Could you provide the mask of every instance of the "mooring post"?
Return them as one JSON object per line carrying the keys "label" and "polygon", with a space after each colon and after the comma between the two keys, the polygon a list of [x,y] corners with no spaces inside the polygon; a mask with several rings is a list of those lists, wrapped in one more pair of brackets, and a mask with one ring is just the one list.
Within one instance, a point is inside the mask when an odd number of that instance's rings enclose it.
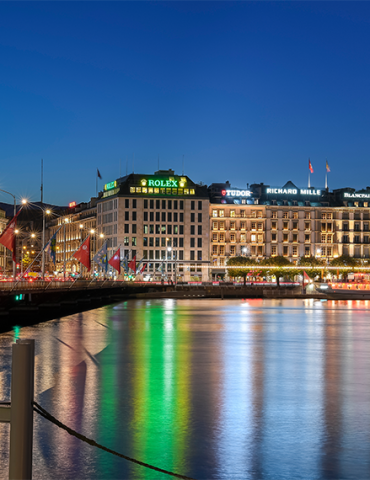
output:
{"label": "mooring post", "polygon": [[32,403],[34,399],[34,360],[35,340],[18,340],[12,347],[12,366],[11,389],[11,410],[10,433],[9,480],[27,480],[32,478],[32,459],[33,437],[33,407]]}

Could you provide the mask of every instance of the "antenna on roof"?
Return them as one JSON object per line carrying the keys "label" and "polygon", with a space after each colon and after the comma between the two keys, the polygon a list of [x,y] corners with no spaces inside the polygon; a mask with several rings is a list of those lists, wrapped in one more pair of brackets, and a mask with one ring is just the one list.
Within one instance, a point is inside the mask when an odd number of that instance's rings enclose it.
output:
{"label": "antenna on roof", "polygon": [[41,203],[43,203],[43,159],[41,159],[41,189],[40,187],[41,193]]}

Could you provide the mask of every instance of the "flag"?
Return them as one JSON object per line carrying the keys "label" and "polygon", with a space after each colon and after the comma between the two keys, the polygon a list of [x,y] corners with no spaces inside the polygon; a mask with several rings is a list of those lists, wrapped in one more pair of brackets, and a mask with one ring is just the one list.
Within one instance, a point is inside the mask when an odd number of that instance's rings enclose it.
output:
{"label": "flag", "polygon": [[56,262],[56,236],[59,231],[63,226],[63,224],[55,233],[48,242],[45,246],[44,248],[46,252],[47,253],[48,253],[52,260],[55,266]]}
{"label": "flag", "polygon": [[136,254],[134,257],[128,265],[129,269],[130,267],[132,271],[136,273]]}
{"label": "flag", "polygon": [[93,261],[103,268],[106,272],[107,270],[108,265],[107,256],[107,242],[105,242],[103,246],[101,248],[96,254],[93,258]]}
{"label": "flag", "polygon": [[147,263],[144,263],[139,272],[139,274],[142,274],[145,269],[147,265]]}
{"label": "flag", "polygon": [[73,256],[78,260],[90,271],[91,266],[90,259],[90,236],[88,236],[78,249],[72,256]]}
{"label": "flag", "polygon": [[310,283],[311,281],[310,277],[309,277],[305,271],[303,273],[303,283]]}
{"label": "flag", "polygon": [[102,179],[102,177],[100,173],[99,169],[97,169],[97,177],[100,179]]}
{"label": "flag", "polygon": [[16,250],[15,245],[16,239],[15,234],[15,230],[17,222],[17,217],[21,210],[18,211],[18,212],[8,224],[3,232],[0,236],[0,243],[12,252],[12,258],[15,263],[16,260]]}
{"label": "flag", "polygon": [[123,259],[121,262],[121,267],[123,267],[125,272],[128,276],[129,272],[128,263],[128,253]]}
{"label": "flag", "polygon": [[314,172],[310,159],[309,160],[309,169],[311,173],[315,173]]}
{"label": "flag", "polygon": [[117,251],[113,254],[112,258],[108,261],[109,264],[120,273],[120,246]]}
{"label": "flag", "polygon": [[139,273],[141,273],[141,267],[143,263],[145,257],[143,257],[139,262],[136,267],[136,271],[137,275]]}
{"label": "flag", "polygon": [[330,168],[327,161],[326,162],[326,171],[329,172],[330,172]]}

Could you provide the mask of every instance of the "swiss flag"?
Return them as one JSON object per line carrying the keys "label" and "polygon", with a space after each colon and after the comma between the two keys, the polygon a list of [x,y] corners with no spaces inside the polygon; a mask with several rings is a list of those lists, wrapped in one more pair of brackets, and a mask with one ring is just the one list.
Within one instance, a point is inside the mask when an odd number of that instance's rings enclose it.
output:
{"label": "swiss flag", "polygon": [[15,230],[17,222],[17,217],[21,210],[19,210],[19,211],[8,224],[4,231],[0,236],[0,244],[4,245],[4,246],[12,252],[12,258],[15,263],[16,259],[15,236]]}
{"label": "swiss flag", "polygon": [[112,257],[108,262],[111,266],[119,272],[120,272],[120,248],[118,248],[118,250],[114,253]]}
{"label": "swiss flag", "polygon": [[90,271],[91,266],[90,259],[90,236],[88,236],[78,249],[73,255],[77,260],[78,260]]}
{"label": "swiss flag", "polygon": [[136,254],[133,259],[132,259],[130,263],[129,261],[128,267],[132,269],[134,273],[135,272],[136,274]]}
{"label": "swiss flag", "polygon": [[315,173],[314,172],[310,159],[309,160],[309,169],[311,173]]}

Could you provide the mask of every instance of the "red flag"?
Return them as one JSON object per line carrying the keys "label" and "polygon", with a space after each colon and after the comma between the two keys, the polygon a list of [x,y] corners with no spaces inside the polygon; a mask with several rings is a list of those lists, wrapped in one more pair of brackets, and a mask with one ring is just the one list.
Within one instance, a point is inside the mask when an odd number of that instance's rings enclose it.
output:
{"label": "red flag", "polygon": [[147,263],[145,263],[140,270],[140,272],[138,273],[142,274],[145,269],[147,265]]}
{"label": "red flag", "polygon": [[305,271],[303,273],[303,283],[310,283],[311,281],[310,277],[309,277]]}
{"label": "red flag", "polygon": [[18,212],[8,224],[4,231],[3,232],[0,236],[0,244],[4,245],[4,246],[12,252],[12,258],[15,263],[16,259],[16,252],[15,243],[16,239],[15,234],[15,230],[17,222],[17,217],[21,210],[18,211]]}
{"label": "red flag", "polygon": [[311,173],[315,173],[314,172],[310,159],[309,160],[309,169]]}
{"label": "red flag", "polygon": [[114,253],[112,257],[108,262],[111,266],[119,272],[120,272],[120,248],[118,248],[118,250]]}
{"label": "red flag", "polygon": [[78,249],[73,255],[77,260],[78,260],[90,271],[91,266],[90,261],[90,236],[88,236]]}
{"label": "red flag", "polygon": [[130,263],[129,261],[128,267],[132,269],[134,273],[135,272],[136,274],[136,254],[133,259],[132,259]]}
{"label": "red flag", "polygon": [[327,161],[326,162],[326,171],[329,172],[330,172],[330,168]]}

